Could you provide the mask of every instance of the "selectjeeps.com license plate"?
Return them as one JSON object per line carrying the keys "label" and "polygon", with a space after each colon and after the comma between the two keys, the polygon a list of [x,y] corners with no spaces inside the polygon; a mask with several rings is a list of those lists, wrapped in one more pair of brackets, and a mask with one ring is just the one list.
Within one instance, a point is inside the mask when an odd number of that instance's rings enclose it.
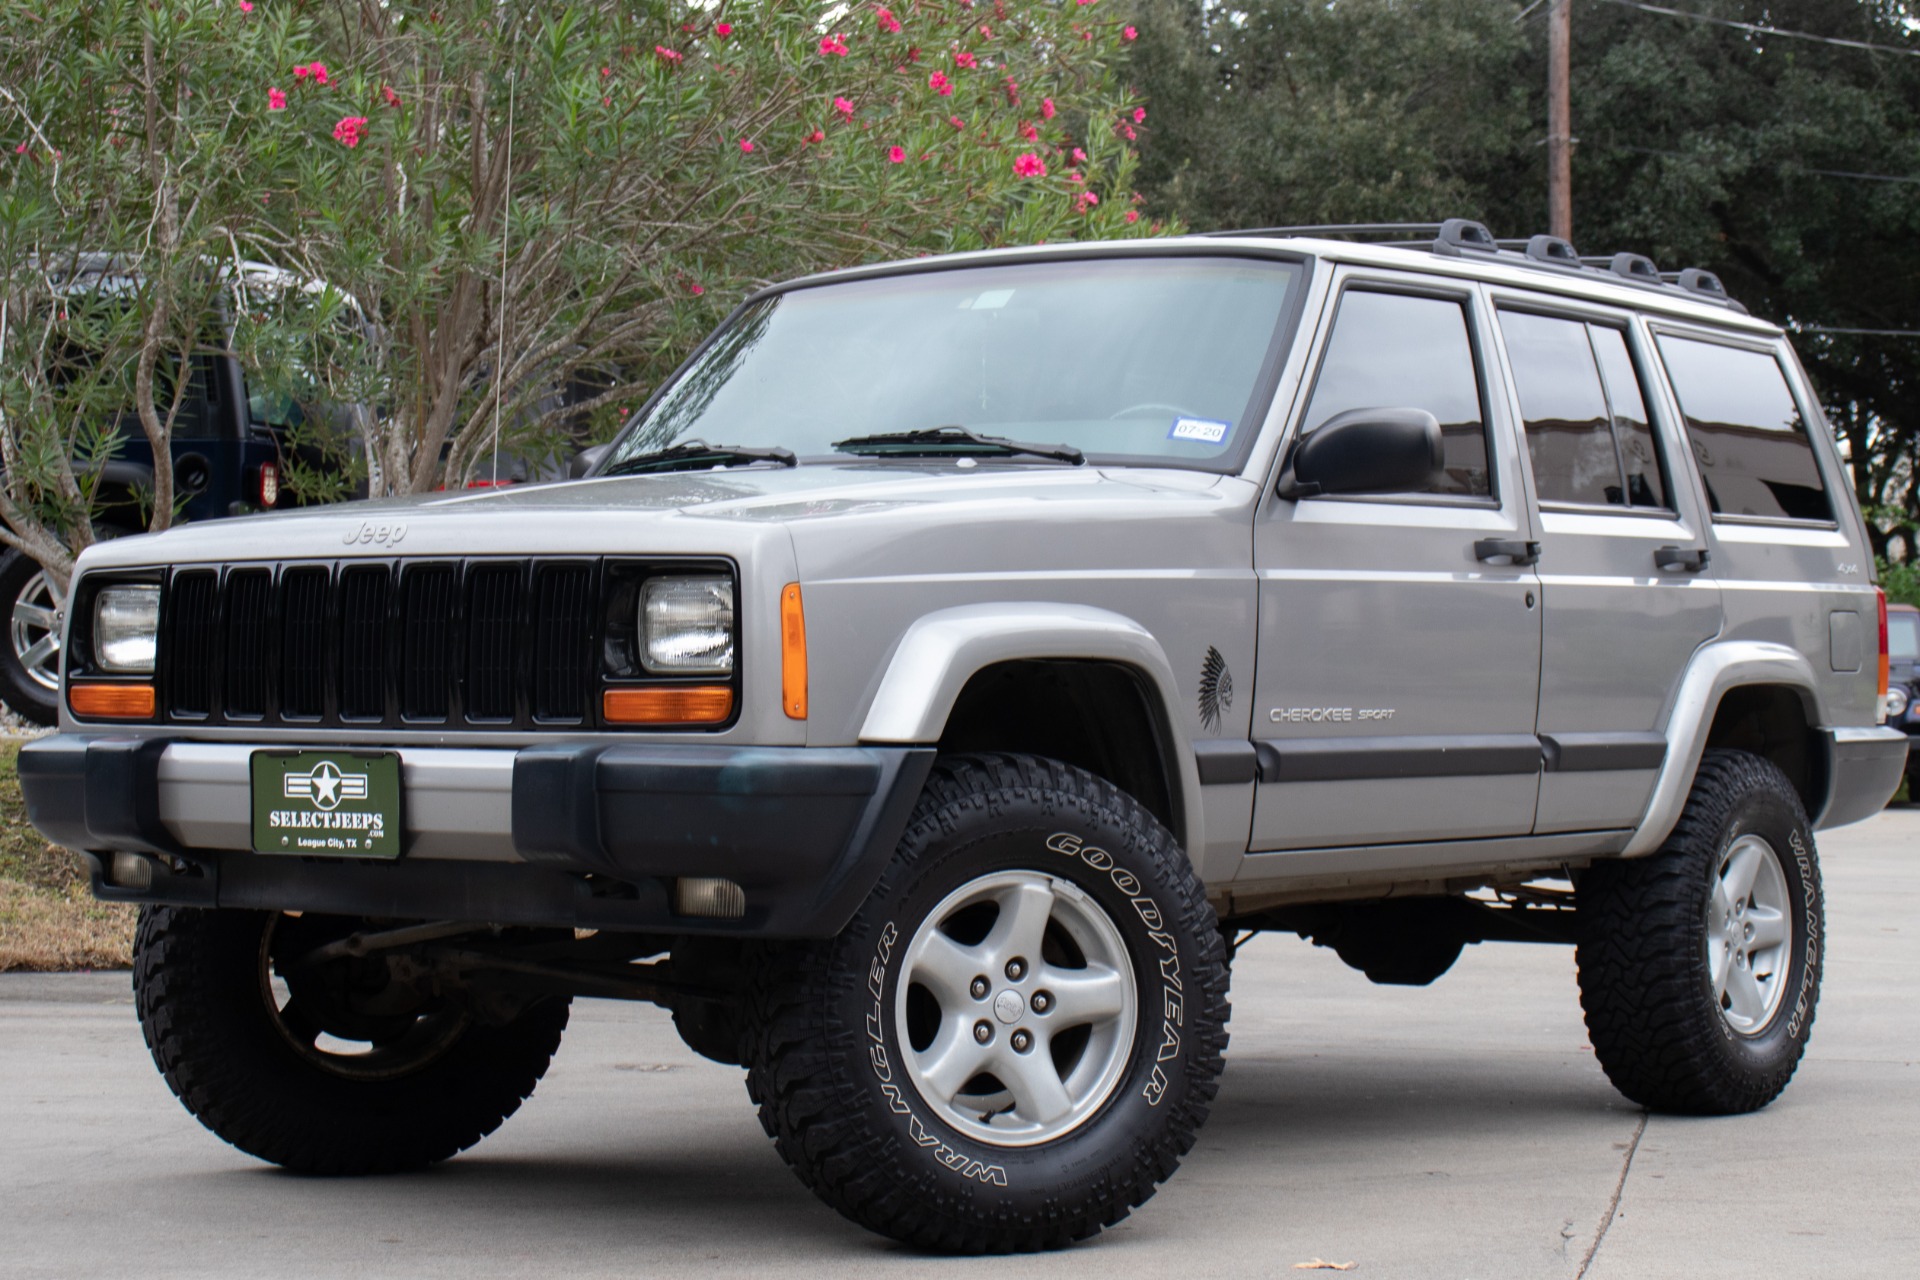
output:
{"label": "selectjeeps.com license plate", "polygon": [[397,754],[335,751],[256,752],[251,757],[252,839],[255,851],[271,854],[394,859],[401,855],[401,760]]}

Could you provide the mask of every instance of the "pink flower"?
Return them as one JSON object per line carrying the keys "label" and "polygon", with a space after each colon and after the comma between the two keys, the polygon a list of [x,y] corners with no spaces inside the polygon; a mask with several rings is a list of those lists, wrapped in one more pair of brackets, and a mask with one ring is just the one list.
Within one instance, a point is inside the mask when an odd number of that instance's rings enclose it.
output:
{"label": "pink flower", "polygon": [[600,76],[603,78],[609,78],[612,74],[612,68],[609,66],[603,66],[600,70]]}
{"label": "pink flower", "polygon": [[335,140],[350,148],[357,147],[363,137],[365,127],[368,122],[367,118],[348,116],[338,121],[333,131]]}
{"label": "pink flower", "polygon": [[954,91],[952,83],[943,72],[935,71],[929,78],[928,82],[929,88],[941,96],[951,96]]}
{"label": "pink flower", "polygon": [[972,69],[977,67],[977,59],[975,55],[966,51],[959,51],[953,56],[956,67],[964,69]]}
{"label": "pink flower", "polygon": [[309,68],[305,65],[298,65],[293,68],[293,74],[296,80],[303,80],[309,75]]}
{"label": "pink flower", "polygon": [[833,102],[833,106],[846,120],[851,121],[855,108],[851,101],[843,97],[836,97]]}
{"label": "pink flower", "polygon": [[249,0],[239,0],[238,7],[242,13],[251,13],[254,8],[254,4]]}
{"label": "pink flower", "polygon": [[396,91],[389,85],[383,85],[381,93],[386,104],[390,107],[399,107],[401,100]]}
{"label": "pink flower", "polygon": [[949,123],[957,130],[965,131],[965,121],[960,117],[956,115],[949,118]]}
{"label": "pink flower", "polygon": [[689,293],[694,296],[701,296],[704,292],[704,286],[697,282],[693,282],[689,284]]}
{"label": "pink flower", "polygon": [[1071,153],[1072,160],[1076,163],[1086,163],[1087,159],[1086,153],[1081,148],[1075,147]]}
{"label": "pink flower", "polygon": [[822,38],[819,42],[818,49],[821,56],[839,56],[844,57],[848,55],[849,49],[839,35],[833,34]]}
{"label": "pink flower", "polygon": [[1067,172],[1065,176],[1068,182],[1076,184],[1084,183],[1085,179],[1083,175],[1076,170]]}
{"label": "pink flower", "polygon": [[1125,214],[1124,221],[1129,224],[1136,223],[1139,219],[1140,215],[1137,210],[1130,210]]}
{"label": "pink flower", "polygon": [[1147,114],[1144,107],[1137,107],[1132,114],[1132,118],[1135,123],[1144,123]]}
{"label": "pink flower", "polygon": [[280,111],[285,109],[287,105],[287,98],[285,92],[278,88],[270,87],[268,93],[268,110],[273,111]]}
{"label": "pink flower", "polygon": [[1056,114],[1056,109],[1054,104],[1050,98],[1043,98],[1042,103],[1042,112],[1043,118],[1050,119],[1054,118]]}
{"label": "pink flower", "polygon": [[1122,125],[1121,130],[1124,136],[1127,140],[1132,141],[1137,138],[1136,130],[1130,125]]}
{"label": "pink flower", "polygon": [[1019,127],[1019,133],[1025,140],[1034,141],[1038,139],[1038,128],[1029,121],[1022,121]]}
{"label": "pink flower", "polygon": [[327,67],[318,60],[308,65],[307,70],[316,85],[323,86],[329,84],[329,73]]}
{"label": "pink flower", "polygon": [[1016,157],[1013,164],[1016,175],[1022,177],[1045,177],[1047,172],[1045,162],[1036,154],[1029,152]]}
{"label": "pink flower", "polygon": [[675,65],[683,62],[683,55],[679,52],[673,50],[662,45],[656,45],[654,52],[661,61],[669,65]]}
{"label": "pink flower", "polygon": [[1077,4],[1084,7],[1095,2],[1095,0],[1076,0]]}
{"label": "pink flower", "polygon": [[893,164],[903,164],[906,159],[906,153],[903,147],[896,145],[889,148],[887,155],[888,161]]}
{"label": "pink flower", "polygon": [[716,24],[713,29],[714,34],[724,39],[732,34],[734,29],[731,23],[721,22]]}
{"label": "pink flower", "polygon": [[877,23],[881,31],[888,33],[899,33],[902,29],[902,25],[889,9],[882,7],[876,7],[875,14]]}
{"label": "pink flower", "polygon": [[812,132],[803,138],[803,144],[812,144],[824,141],[825,137],[824,131],[817,129]]}
{"label": "pink flower", "polygon": [[15,154],[20,155],[28,154],[29,148],[29,144],[23,141],[15,147]]}
{"label": "pink flower", "polygon": [[989,26],[982,24],[978,29],[979,33],[985,39],[993,39],[992,31]]}
{"label": "pink flower", "polygon": [[1088,212],[1099,203],[1099,197],[1093,191],[1083,191],[1076,196],[1075,201],[1076,211],[1084,214]]}
{"label": "pink flower", "polygon": [[1006,95],[1010,104],[1018,105],[1019,100],[1018,87],[1017,82],[1009,75],[1004,82]]}
{"label": "pink flower", "polygon": [[750,140],[744,137],[739,140],[738,146],[742,153],[751,154],[755,149],[755,144]]}
{"label": "pink flower", "polygon": [[1122,32],[1122,39],[1126,42],[1131,42],[1137,39],[1138,33],[1136,28],[1132,26],[1126,26]]}

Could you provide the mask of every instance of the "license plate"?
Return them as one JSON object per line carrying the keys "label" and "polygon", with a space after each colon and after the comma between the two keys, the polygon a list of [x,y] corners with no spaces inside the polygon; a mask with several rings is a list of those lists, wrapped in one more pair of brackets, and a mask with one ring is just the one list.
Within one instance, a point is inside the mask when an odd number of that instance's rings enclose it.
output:
{"label": "license plate", "polygon": [[398,859],[402,843],[400,759],[396,754],[335,751],[256,752],[251,755],[252,841],[259,853],[382,859]]}

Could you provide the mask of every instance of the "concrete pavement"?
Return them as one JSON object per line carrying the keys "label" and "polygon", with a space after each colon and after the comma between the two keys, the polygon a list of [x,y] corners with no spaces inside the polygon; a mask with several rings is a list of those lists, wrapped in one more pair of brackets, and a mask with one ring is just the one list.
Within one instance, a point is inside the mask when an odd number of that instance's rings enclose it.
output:
{"label": "concrete pavement", "polygon": [[777,1159],[749,1108],[739,1072],[685,1051],[661,1011],[583,1000],[554,1067],[526,1108],[472,1152],[430,1173],[347,1182],[285,1176],[229,1149],[187,1117],[151,1066],[132,1015],[125,974],[0,978],[0,1275],[148,1275],[955,1275],[1166,1276],[1284,1274],[1312,1259],[1357,1263],[1355,1275],[1388,1277],[1678,1277],[1909,1276],[1920,1266],[1920,810],[1907,809],[1822,838],[1831,925],[1826,985],[1808,1059],[1783,1099],[1760,1115],[1711,1121],[1644,1116],[1613,1092],[1595,1065],[1580,1022],[1570,949],[1484,944],[1429,989],[1374,988],[1330,954],[1290,938],[1263,937],[1242,950],[1235,973],[1233,1042],[1219,1106],[1182,1172],[1134,1217],[1083,1247],[1043,1258],[956,1260],[921,1257],[846,1224],[805,1192]]}

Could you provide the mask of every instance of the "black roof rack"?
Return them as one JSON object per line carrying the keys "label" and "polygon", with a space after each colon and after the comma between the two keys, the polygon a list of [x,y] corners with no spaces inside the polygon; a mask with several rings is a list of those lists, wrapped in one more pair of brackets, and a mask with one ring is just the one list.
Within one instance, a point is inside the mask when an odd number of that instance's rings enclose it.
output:
{"label": "black roof rack", "polygon": [[1569,274],[1610,276],[1613,282],[1684,294],[1747,315],[1747,309],[1729,296],[1717,275],[1700,268],[1688,268],[1677,273],[1663,273],[1648,257],[1625,252],[1603,257],[1582,256],[1567,240],[1539,234],[1525,240],[1500,240],[1479,221],[1454,217],[1439,223],[1385,223],[1313,224],[1205,232],[1205,236],[1219,238],[1250,237],[1300,237],[1353,239],[1386,247],[1427,250],[1439,256],[1482,258],[1507,265]]}

